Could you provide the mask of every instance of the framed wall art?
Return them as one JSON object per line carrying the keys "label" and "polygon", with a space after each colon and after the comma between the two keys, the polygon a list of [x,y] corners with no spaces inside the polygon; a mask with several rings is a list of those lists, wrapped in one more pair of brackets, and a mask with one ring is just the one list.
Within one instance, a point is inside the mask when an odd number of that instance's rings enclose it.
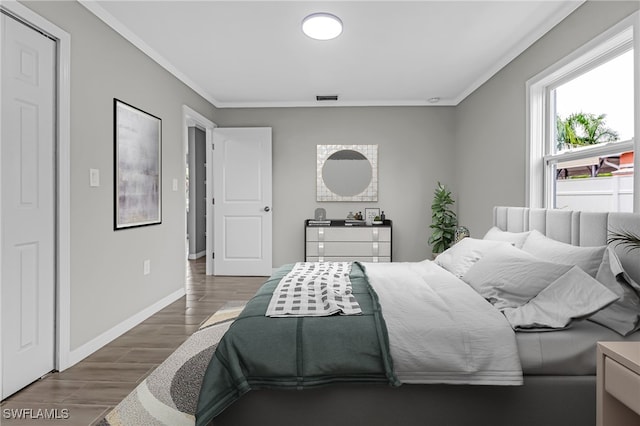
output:
{"label": "framed wall art", "polygon": [[115,166],[114,175],[115,185],[114,192],[115,203],[114,230],[157,224],[161,223],[162,198],[161,175],[161,150],[162,127],[161,119],[117,99],[114,99],[114,136]]}

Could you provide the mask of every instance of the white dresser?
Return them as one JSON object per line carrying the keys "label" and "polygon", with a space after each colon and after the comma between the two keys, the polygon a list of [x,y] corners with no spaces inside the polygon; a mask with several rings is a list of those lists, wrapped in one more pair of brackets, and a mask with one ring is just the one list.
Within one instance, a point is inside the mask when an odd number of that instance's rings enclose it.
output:
{"label": "white dresser", "polygon": [[330,226],[309,225],[309,221],[305,221],[305,261],[311,262],[324,261],[353,261],[376,262],[392,262],[392,225],[390,220],[386,220],[383,225],[363,226],[353,226],[345,225],[345,221],[339,220],[332,220]]}

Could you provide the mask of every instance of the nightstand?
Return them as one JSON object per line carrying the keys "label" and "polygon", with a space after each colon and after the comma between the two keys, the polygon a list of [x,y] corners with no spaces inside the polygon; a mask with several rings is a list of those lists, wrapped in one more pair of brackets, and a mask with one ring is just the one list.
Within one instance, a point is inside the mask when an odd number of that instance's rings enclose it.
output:
{"label": "nightstand", "polygon": [[598,342],[597,347],[597,426],[640,426],[640,342]]}

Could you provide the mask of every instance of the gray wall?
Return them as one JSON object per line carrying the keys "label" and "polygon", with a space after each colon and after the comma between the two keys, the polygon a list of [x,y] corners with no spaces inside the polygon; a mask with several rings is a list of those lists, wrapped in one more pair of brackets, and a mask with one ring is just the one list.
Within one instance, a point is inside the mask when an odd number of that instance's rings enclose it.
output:
{"label": "gray wall", "polygon": [[191,259],[196,258],[195,255],[206,251],[206,171],[205,167],[206,157],[206,135],[204,131],[196,127],[189,127],[189,146],[188,150],[189,166],[189,211],[187,219],[187,231],[189,238],[189,254]]}
{"label": "gray wall", "polygon": [[[24,2],[25,5],[71,34],[71,340],[71,350],[76,349],[156,302],[184,287],[185,277],[185,209],[183,190],[172,191],[172,179],[179,179],[178,188],[184,188],[184,171],[182,105],[186,104],[213,120],[214,108],[207,102],[117,34],[77,2]],[[120,99],[162,119],[162,224],[126,230],[113,231],[113,173],[113,98]],[[88,168],[98,168],[101,175],[99,188],[89,188]],[[143,261],[151,259],[151,275],[143,276]]]}
{"label": "gray wall", "polygon": [[470,228],[472,235],[481,237],[491,224],[493,205],[525,206],[526,176],[525,152],[526,148],[526,81],[572,52],[618,22],[640,8],[640,2],[588,1],[458,105],[456,109],[455,166],[455,185],[458,201],[459,221]]}
{"label": "gray wall", "polygon": [[[367,207],[379,207],[393,223],[393,260],[404,261],[422,260],[430,256],[430,249],[426,242],[429,236],[430,210],[432,195],[438,180],[447,185],[454,179],[454,107],[341,107],[330,108],[223,109],[216,113],[216,123],[222,127],[250,127],[265,126],[273,128],[273,266],[303,260],[304,250],[303,220],[312,218],[317,207],[326,208],[328,218],[345,218],[349,211],[363,211]],[[316,144],[377,144],[379,163],[379,202],[316,202]]]}

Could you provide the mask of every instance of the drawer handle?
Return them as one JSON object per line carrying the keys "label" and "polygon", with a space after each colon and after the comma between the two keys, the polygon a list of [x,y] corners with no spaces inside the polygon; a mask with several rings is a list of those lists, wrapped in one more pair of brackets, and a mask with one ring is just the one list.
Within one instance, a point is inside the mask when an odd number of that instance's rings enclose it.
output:
{"label": "drawer handle", "polygon": [[324,239],[325,235],[324,228],[319,228],[318,231],[318,238],[320,241],[324,241],[325,237]]}
{"label": "drawer handle", "polygon": [[372,231],[372,237],[373,241],[379,241],[379,229],[377,228],[373,228]]}
{"label": "drawer handle", "polygon": [[375,257],[379,256],[379,243],[377,242],[373,242],[372,244],[372,248],[373,256]]}

